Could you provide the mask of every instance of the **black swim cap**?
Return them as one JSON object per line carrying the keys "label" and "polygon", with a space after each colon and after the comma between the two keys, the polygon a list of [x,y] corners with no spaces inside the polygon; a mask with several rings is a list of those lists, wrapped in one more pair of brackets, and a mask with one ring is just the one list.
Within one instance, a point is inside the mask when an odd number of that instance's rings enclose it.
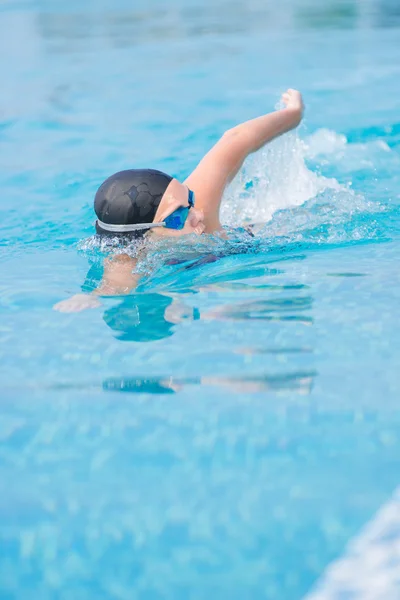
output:
{"label": "black swim cap", "polygon": [[[129,225],[145,223],[152,223],[163,195],[173,178],[161,171],[149,169],[131,169],[118,172],[104,181],[95,195],[94,208],[99,221],[106,225]],[[120,232],[114,230],[110,231],[96,222],[97,233],[112,235],[142,235],[146,230],[138,230],[130,232],[125,230]]]}

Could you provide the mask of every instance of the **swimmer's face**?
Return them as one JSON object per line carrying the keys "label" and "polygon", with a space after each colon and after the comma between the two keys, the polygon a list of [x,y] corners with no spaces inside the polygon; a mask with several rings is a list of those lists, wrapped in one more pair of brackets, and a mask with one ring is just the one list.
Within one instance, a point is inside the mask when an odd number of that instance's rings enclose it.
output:
{"label": "swimmer's face", "polygon": [[[155,216],[153,222],[162,222],[177,209],[181,207],[187,208],[189,205],[188,201],[189,193],[188,187],[177,180],[173,179],[168,186],[161,200]],[[204,216],[202,211],[192,207],[190,209],[183,229],[179,230],[170,229],[166,227],[158,227],[150,230],[152,235],[171,236],[180,236],[190,234],[195,234],[200,235],[205,231]]]}

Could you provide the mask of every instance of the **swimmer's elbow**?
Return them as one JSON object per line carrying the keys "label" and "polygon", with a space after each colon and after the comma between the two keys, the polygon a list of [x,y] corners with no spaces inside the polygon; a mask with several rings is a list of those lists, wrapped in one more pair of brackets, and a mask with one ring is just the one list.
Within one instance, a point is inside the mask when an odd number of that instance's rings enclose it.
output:
{"label": "swimmer's elbow", "polygon": [[236,126],[225,131],[223,134],[221,139],[224,141],[231,141],[235,139],[238,139],[239,136],[242,136],[243,132],[241,126]]}
{"label": "swimmer's elbow", "polygon": [[223,135],[221,139],[222,144],[229,148],[233,153],[241,155],[245,153],[250,151],[254,143],[253,137],[251,133],[245,126],[239,125],[239,126],[226,130]]}

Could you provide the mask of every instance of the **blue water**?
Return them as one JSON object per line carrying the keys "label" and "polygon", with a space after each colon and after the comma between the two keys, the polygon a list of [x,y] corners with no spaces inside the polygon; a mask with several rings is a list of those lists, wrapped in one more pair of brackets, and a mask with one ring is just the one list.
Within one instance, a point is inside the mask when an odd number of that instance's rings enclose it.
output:
{"label": "blue water", "polygon": [[[179,0],[129,3],[125,0],[72,0],[64,5],[54,0],[16,0],[0,4],[2,88],[0,96],[0,315],[0,599],[165,599],[300,600],[398,485],[400,478],[399,343],[400,159],[400,12],[394,0],[312,2],[289,0],[280,3]],[[232,226],[246,219],[265,222],[255,239],[204,240],[193,251],[184,245],[156,247],[141,267],[145,276],[139,296],[104,299],[103,307],[72,315],[52,311],[53,304],[80,291],[91,264],[96,271],[102,254],[93,242],[92,195],[102,180],[116,170],[147,165],[184,178],[225,128],[273,109],[286,87],[302,89],[307,109],[302,127],[251,158],[225,196],[223,220]],[[136,304],[151,305],[168,293],[174,300],[167,313],[145,319],[150,342],[136,338]]]}

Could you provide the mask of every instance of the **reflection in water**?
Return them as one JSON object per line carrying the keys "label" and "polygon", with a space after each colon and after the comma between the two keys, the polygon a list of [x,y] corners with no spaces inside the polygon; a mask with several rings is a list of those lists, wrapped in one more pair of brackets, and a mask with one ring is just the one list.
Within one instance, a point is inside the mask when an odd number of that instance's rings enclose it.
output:
{"label": "reflection in water", "polygon": [[108,378],[103,383],[103,389],[107,391],[131,393],[166,394],[176,393],[188,386],[213,386],[227,388],[234,393],[254,393],[266,391],[277,391],[284,390],[306,395],[311,392],[314,378],[318,374],[314,371],[273,375],[268,375],[240,377],[199,377],[177,378],[158,377],[149,379],[136,377],[128,378]]}
{"label": "reflection in water", "polygon": [[294,321],[309,325],[313,323],[313,318],[302,313],[311,309],[313,299],[309,296],[276,298],[231,304],[225,304],[214,309],[202,311],[198,308],[186,305],[182,299],[159,293],[142,293],[125,296],[115,305],[105,311],[103,317],[104,321],[116,334],[117,339],[122,341],[149,342],[172,336],[174,332],[174,326],[187,320],[216,321],[246,321],[253,320],[276,321]]}
{"label": "reflection in water", "polygon": [[[197,298],[198,306],[194,308],[184,303],[184,294],[138,293],[125,297],[104,312],[104,321],[117,333],[117,338],[123,341],[141,342],[158,340],[173,335],[179,325],[185,321],[199,320],[203,322],[222,321],[242,321],[244,327],[251,322],[265,322],[276,321],[285,322],[290,329],[296,325],[313,325],[313,317],[308,313],[312,308],[313,303],[309,288],[295,284],[260,288],[256,281],[253,291],[263,294],[263,299],[227,304],[224,297],[217,299],[225,303],[213,308],[198,308],[207,295],[207,288],[190,299]],[[235,393],[249,393],[287,391],[305,395],[310,393],[317,373],[309,364],[297,365],[288,357],[297,355],[312,356],[313,349],[308,346],[299,346],[275,347],[271,344],[267,347],[257,347],[261,339],[268,339],[264,333],[263,337],[257,337],[255,346],[229,348],[228,352],[241,356],[271,355],[267,368],[270,372],[266,374],[231,376],[230,373],[211,376],[175,377],[157,376],[146,378],[140,376],[108,378],[103,383],[104,390],[131,393],[164,394],[174,394],[190,386],[209,386],[227,389]],[[272,355],[277,355],[277,359],[272,361]],[[236,282],[239,287],[242,282]]]}
{"label": "reflection in water", "polygon": [[212,285],[207,286],[207,289],[215,291],[222,290],[241,291],[247,291],[254,294],[254,290],[264,290],[274,292],[274,291],[297,290],[302,290],[307,289],[310,287],[304,284],[280,285],[264,283],[255,283],[253,282],[250,284],[243,282],[232,282],[228,281],[225,283],[221,282],[217,285]]}
{"label": "reflection in water", "polygon": [[[158,394],[175,394],[189,386],[208,386],[224,388],[236,393],[255,393],[265,391],[288,391],[306,395],[311,392],[318,371],[308,370],[266,375],[253,375],[239,377],[225,376],[217,376],[169,377],[165,376],[145,378],[136,376],[130,377],[114,377],[105,379],[102,384],[103,391],[116,392]],[[59,381],[51,383],[29,383],[17,384],[3,388],[5,392],[14,392],[28,393],[37,392],[41,393],[45,391],[76,390],[84,391],[88,394],[98,390],[98,383],[83,381]]]}
{"label": "reflection in water", "polygon": [[170,295],[158,293],[141,293],[123,297],[118,303],[104,312],[103,318],[105,322],[116,334],[117,339],[122,341],[145,342],[160,340],[173,335],[175,325],[187,320],[200,320],[200,311],[187,305],[181,300]]}
{"label": "reflection in water", "polygon": [[[124,11],[114,8],[111,2],[100,11],[89,10],[82,12],[81,7],[75,12],[43,12],[38,15],[38,27],[41,37],[50,42],[57,42],[56,50],[71,53],[77,52],[91,39],[108,41],[112,46],[119,47],[135,46],[149,40],[162,41],[213,35],[222,35],[247,32],[266,31],[283,27],[287,29],[356,28],[363,25],[367,19],[370,26],[385,27],[398,26],[400,19],[400,9],[398,0],[328,0],[322,3],[317,0],[303,0],[286,3],[284,11],[280,4],[267,3],[263,0],[254,0],[249,3],[239,2],[219,2],[208,8],[201,3],[189,6],[185,3],[168,9],[165,4],[149,6],[142,4]],[[230,47],[224,51],[233,51]],[[219,52],[225,49],[221,46]]]}
{"label": "reflection in water", "polygon": [[202,318],[207,320],[211,319],[220,320],[248,320],[252,319],[263,320],[292,320],[301,322],[305,324],[312,324],[313,320],[311,316],[295,313],[310,310],[312,306],[312,299],[308,296],[297,297],[270,299],[239,303],[232,305],[224,305],[205,314]]}
{"label": "reflection in water", "polygon": [[125,297],[117,304],[104,312],[103,318],[106,324],[116,333],[116,337],[122,341],[148,342],[165,338],[173,335],[173,322],[168,321],[165,317],[166,311],[173,301],[171,297],[155,293],[150,293],[146,294],[135,294]]}
{"label": "reflection in water", "polygon": [[[294,281],[282,281],[284,270],[272,270],[266,266],[266,258],[249,258],[246,269],[242,263],[228,257],[214,263],[212,268],[202,260],[186,265],[179,262],[170,269],[147,282],[142,290],[129,295],[105,300],[108,306],[102,318],[118,340],[140,343],[161,340],[172,336],[184,322],[199,321],[197,331],[210,326],[211,336],[207,348],[207,361],[215,356],[215,375],[202,375],[200,354],[205,348],[190,348],[190,353],[196,353],[198,370],[193,377],[175,377],[163,368],[160,375],[156,373],[149,378],[140,376],[108,378],[103,384],[105,390],[135,393],[162,394],[174,394],[189,386],[213,386],[243,393],[286,390],[309,395],[316,373],[310,361],[314,349],[304,340],[304,325],[313,326],[311,287]],[[91,267],[81,290],[87,293],[97,288],[102,276],[101,263],[96,261]],[[233,345],[225,342],[224,327],[215,329],[214,323],[231,323],[230,330],[239,336]],[[246,369],[239,375],[230,368],[230,356],[242,356]],[[256,356],[268,356],[265,372],[261,362],[261,371]],[[252,356],[257,375],[248,374],[248,364],[252,362]],[[150,283],[151,290],[165,288],[162,292],[144,291]],[[181,289],[174,281],[183,284],[184,293],[175,291]],[[249,300],[249,290],[256,298]],[[228,366],[220,366],[227,359]],[[277,327],[280,333],[276,338]]]}
{"label": "reflection in water", "polygon": [[322,3],[302,3],[297,11],[296,18],[300,27],[323,28],[331,28],[335,27],[339,29],[353,27],[357,24],[358,12],[358,3],[354,0],[341,1],[333,0],[327,0]]}
{"label": "reflection in water", "polygon": [[313,353],[313,349],[306,347],[297,347],[269,348],[247,347],[238,348],[234,351],[236,354],[247,355],[249,356],[267,354],[275,355],[298,354],[308,354]]}
{"label": "reflection in water", "polygon": [[326,273],[327,276],[338,277],[363,277],[366,275],[362,273],[346,272],[339,272],[337,273]]}
{"label": "reflection in water", "polygon": [[386,27],[390,28],[395,27],[399,27],[400,23],[400,5],[399,0],[377,0],[376,3],[375,13],[376,11],[375,25],[379,27]]}

